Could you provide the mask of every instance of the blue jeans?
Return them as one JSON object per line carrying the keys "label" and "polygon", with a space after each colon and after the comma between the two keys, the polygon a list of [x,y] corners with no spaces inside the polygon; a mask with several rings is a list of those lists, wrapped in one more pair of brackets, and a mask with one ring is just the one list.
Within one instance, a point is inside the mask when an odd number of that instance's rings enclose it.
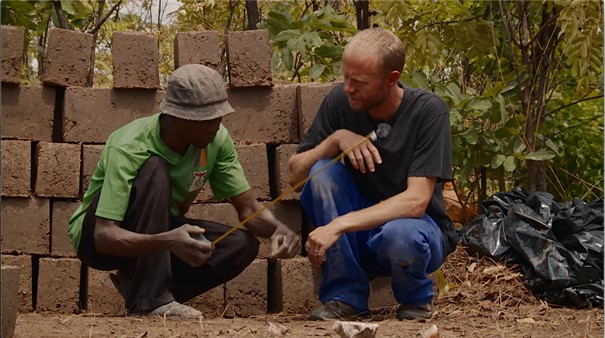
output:
{"label": "blue jeans", "polygon": [[[369,281],[378,276],[392,276],[392,292],[399,303],[409,305],[419,305],[431,302],[434,296],[432,281],[427,275],[438,269],[444,261],[443,252],[443,237],[439,227],[427,214],[420,218],[407,218],[395,219],[371,230],[346,233],[327,251],[319,293],[320,302],[324,303],[330,300],[338,300],[355,308],[359,311],[368,311],[367,301],[370,293]],[[320,169],[330,161],[323,159],[314,165],[310,172],[310,178],[305,185],[300,198],[303,206],[311,222],[316,226],[324,226],[339,216],[357,210],[366,208],[376,203],[363,197],[348,170],[342,163],[338,162],[326,168]]]}

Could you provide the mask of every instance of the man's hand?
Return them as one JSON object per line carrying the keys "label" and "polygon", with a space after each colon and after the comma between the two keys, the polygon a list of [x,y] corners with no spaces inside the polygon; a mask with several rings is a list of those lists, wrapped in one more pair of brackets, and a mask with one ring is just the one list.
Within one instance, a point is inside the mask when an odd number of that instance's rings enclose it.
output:
{"label": "man's hand", "polygon": [[[309,234],[305,247],[308,254],[308,258],[313,267],[319,268],[325,260],[325,256],[328,249],[340,238],[341,234],[337,229],[339,228],[334,224],[330,223],[324,226],[318,227]],[[336,218],[333,223],[337,220]]]}
{"label": "man's hand", "polygon": [[301,246],[301,241],[299,236],[285,226],[282,226],[277,228],[271,237],[271,258],[291,258],[295,256],[300,252]]}
{"label": "man's hand", "polygon": [[[339,147],[342,152],[350,150],[346,155],[354,168],[364,173],[368,170],[373,173],[377,164],[381,164],[382,160],[377,148],[374,145],[369,139],[364,142],[361,141],[366,137],[357,134],[345,129],[339,129],[332,135],[337,139]],[[361,144],[351,150],[350,148],[361,142]]]}
{"label": "man's hand", "polygon": [[199,267],[210,257],[214,248],[210,241],[206,240],[204,242],[205,237],[202,234],[206,231],[202,228],[189,224],[185,224],[180,227],[170,231],[172,238],[171,252],[193,267]]}

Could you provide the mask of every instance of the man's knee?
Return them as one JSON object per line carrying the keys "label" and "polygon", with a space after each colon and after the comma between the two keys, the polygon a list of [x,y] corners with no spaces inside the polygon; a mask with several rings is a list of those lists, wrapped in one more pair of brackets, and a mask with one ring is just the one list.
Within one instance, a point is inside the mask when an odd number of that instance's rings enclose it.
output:
{"label": "man's knee", "polygon": [[405,256],[415,256],[420,254],[428,249],[428,241],[422,232],[418,230],[421,220],[413,219],[398,219],[384,224],[382,231],[382,246],[386,248],[390,252],[396,252],[400,255]]}
{"label": "man's knee", "polygon": [[169,167],[166,161],[162,158],[158,156],[150,156],[139,170],[132,185],[140,189],[152,183],[154,187],[161,189],[169,189],[171,182]]}
{"label": "man's knee", "polygon": [[345,173],[347,169],[342,163],[336,162],[330,163],[330,160],[319,160],[311,169],[309,175],[309,180],[310,184],[317,186],[325,186],[330,184],[335,181],[335,179],[341,176]]}
{"label": "man's knee", "polygon": [[233,260],[241,263],[242,264],[249,265],[257,256],[259,251],[260,243],[258,239],[254,235],[248,231],[242,230],[238,230],[229,235],[231,242],[230,246],[232,245],[237,247],[235,254],[236,260]]}

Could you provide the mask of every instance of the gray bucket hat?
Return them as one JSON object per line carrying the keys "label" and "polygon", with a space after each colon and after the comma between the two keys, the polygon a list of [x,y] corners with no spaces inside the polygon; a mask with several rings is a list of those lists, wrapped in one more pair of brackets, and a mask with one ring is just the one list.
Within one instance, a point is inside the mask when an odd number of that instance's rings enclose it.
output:
{"label": "gray bucket hat", "polygon": [[203,65],[197,64],[188,64],[180,67],[173,72],[169,78],[165,97],[160,104],[160,109],[161,113],[173,116],[182,119],[196,121],[200,121],[209,120],[221,117],[233,112],[234,110],[227,100],[227,95],[224,82],[219,73],[213,69]]}

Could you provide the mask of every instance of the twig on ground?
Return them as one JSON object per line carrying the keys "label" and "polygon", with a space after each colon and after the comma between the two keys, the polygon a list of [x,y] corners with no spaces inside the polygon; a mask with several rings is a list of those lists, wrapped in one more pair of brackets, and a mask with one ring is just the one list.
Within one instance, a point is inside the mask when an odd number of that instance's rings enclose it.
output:
{"label": "twig on ground", "polygon": [[219,318],[224,318],[225,312],[226,314],[228,307],[229,309],[229,305],[228,303],[225,307],[225,308]]}

